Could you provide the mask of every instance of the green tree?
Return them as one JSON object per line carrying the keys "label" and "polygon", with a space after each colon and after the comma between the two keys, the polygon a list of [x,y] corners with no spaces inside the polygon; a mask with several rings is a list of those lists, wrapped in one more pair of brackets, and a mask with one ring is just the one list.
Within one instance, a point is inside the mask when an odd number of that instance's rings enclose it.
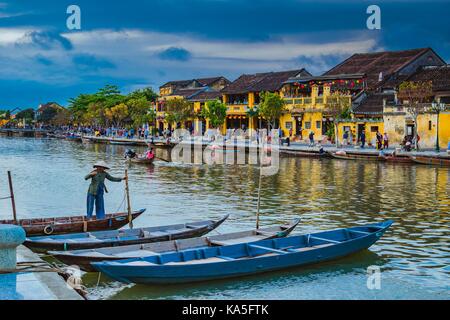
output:
{"label": "green tree", "polygon": [[335,92],[327,99],[326,110],[326,114],[333,118],[333,127],[329,127],[326,132],[326,135],[335,141],[337,147],[339,144],[339,139],[337,134],[338,130],[338,125],[341,120],[351,119],[352,110],[351,109],[351,100],[347,97],[342,97],[339,93]]}
{"label": "green tree", "polygon": [[190,102],[180,98],[174,98],[166,101],[166,119],[168,123],[173,123],[178,127],[178,124],[191,118],[194,116],[193,108],[193,104]]}
{"label": "green tree", "polygon": [[29,108],[24,110],[23,110],[16,114],[16,119],[21,120],[25,119],[26,122],[33,120],[35,116],[35,110],[31,108]]}
{"label": "green tree", "polygon": [[122,125],[129,116],[129,110],[128,106],[124,103],[121,103],[117,105],[110,108],[107,108],[104,110],[106,119],[110,121],[114,126],[119,127]]}
{"label": "green tree", "polygon": [[285,109],[285,102],[278,94],[269,92],[262,92],[260,95],[260,99],[261,101],[258,109],[260,114],[263,118],[267,120],[268,124],[268,129],[275,129],[277,121],[281,117],[283,112]]}
{"label": "green tree", "polygon": [[207,101],[204,108],[202,109],[201,114],[203,117],[209,119],[209,122],[213,128],[217,128],[221,126],[222,126],[225,121],[226,117],[227,106],[219,100],[214,100],[210,101]]}

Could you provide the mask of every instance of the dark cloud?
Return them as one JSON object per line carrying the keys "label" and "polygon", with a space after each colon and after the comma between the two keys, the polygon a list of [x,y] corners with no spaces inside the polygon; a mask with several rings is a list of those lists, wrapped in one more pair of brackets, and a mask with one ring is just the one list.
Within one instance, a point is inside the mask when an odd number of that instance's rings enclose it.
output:
{"label": "dark cloud", "polygon": [[106,59],[97,57],[93,55],[87,54],[81,54],[73,57],[73,63],[77,66],[81,68],[87,68],[92,70],[107,69],[112,69],[116,67],[113,63]]}
{"label": "dark cloud", "polygon": [[44,56],[39,55],[35,57],[34,60],[39,63],[43,65],[48,66],[53,65],[53,61],[51,61],[51,60],[44,57]]}
{"label": "dark cloud", "polygon": [[167,60],[183,61],[187,61],[192,57],[191,53],[187,50],[183,48],[172,47],[163,51],[158,55],[160,59]]}
{"label": "dark cloud", "polygon": [[69,51],[73,49],[73,46],[70,40],[62,36],[58,33],[50,31],[32,31],[27,33],[24,37],[17,42],[16,45],[23,46],[32,45],[44,50],[48,50],[59,47]]}

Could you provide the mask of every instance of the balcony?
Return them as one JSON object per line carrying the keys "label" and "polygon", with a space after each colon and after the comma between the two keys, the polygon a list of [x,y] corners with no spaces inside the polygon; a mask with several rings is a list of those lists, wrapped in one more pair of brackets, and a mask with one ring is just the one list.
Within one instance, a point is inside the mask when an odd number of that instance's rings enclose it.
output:
{"label": "balcony", "polygon": [[352,97],[350,95],[346,96],[335,97],[322,97],[324,96],[315,97],[314,102],[312,97],[299,97],[301,98],[290,97],[284,98],[286,104],[288,109],[310,110],[313,109],[319,110],[325,108],[325,106],[333,105],[338,103],[344,105],[346,104],[351,105],[351,101]]}
{"label": "balcony", "polygon": [[228,104],[227,107],[227,114],[245,114],[249,109],[247,104]]}

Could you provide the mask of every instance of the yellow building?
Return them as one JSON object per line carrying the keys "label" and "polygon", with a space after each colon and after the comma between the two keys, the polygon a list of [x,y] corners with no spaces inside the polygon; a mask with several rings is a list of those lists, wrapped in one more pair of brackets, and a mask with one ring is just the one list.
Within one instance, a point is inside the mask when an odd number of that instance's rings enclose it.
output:
{"label": "yellow building", "polygon": [[[227,118],[222,130],[224,134],[227,129],[244,129],[253,130],[257,128],[267,128],[267,122],[262,117],[252,116],[252,112],[256,110],[260,101],[260,92],[266,92],[279,93],[281,96],[281,90],[285,82],[292,77],[307,77],[312,75],[303,68],[298,70],[250,74],[246,74],[242,75],[228,86],[222,90],[223,98],[223,102],[227,104]],[[289,134],[289,127],[294,120],[287,112],[280,120],[280,125],[283,130],[285,135]]]}
{"label": "yellow building", "polygon": [[[173,128],[175,124],[169,123],[165,120],[166,112],[165,107],[166,101],[177,98],[180,99],[185,99],[193,102],[194,112],[198,113],[201,107],[200,104],[205,102],[205,99],[216,99],[221,97],[220,91],[230,83],[230,81],[224,77],[219,76],[217,77],[193,79],[189,80],[171,81],[166,83],[160,87],[160,97],[155,105],[157,127],[159,132]],[[203,119],[196,117],[180,124],[182,128],[193,130],[201,130],[200,125],[203,124],[207,125]]]}
{"label": "yellow building", "polygon": [[280,93],[286,102],[286,114],[282,117],[280,125],[282,129],[288,132],[298,140],[307,140],[311,132],[314,132],[314,140],[324,141],[335,134],[335,120],[342,116],[342,114],[346,109],[349,117],[354,98],[364,90],[365,83],[364,74],[344,75],[308,77],[294,77],[285,82]]}
{"label": "yellow building", "polygon": [[433,96],[429,97],[429,101],[434,101],[423,105],[417,119],[417,123],[407,107],[395,98],[396,102],[391,104],[385,102],[383,105],[383,116],[386,130],[393,146],[400,146],[406,136],[413,136],[415,127],[420,138],[419,143],[419,147],[423,149],[435,149],[439,140],[439,148],[446,150],[450,141],[450,65],[432,66],[421,68],[404,80],[406,81],[417,82],[426,82],[431,81],[433,88]]}

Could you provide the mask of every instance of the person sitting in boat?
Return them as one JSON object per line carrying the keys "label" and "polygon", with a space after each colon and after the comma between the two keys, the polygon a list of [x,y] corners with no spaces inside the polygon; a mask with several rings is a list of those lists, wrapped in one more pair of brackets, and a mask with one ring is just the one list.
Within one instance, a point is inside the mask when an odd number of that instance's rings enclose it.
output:
{"label": "person sitting in boat", "polygon": [[126,149],[125,154],[124,153],[125,158],[130,159],[135,158],[136,156],[136,152],[134,150],[130,149]]}
{"label": "person sitting in boat", "polygon": [[105,162],[101,161],[94,164],[95,169],[85,176],[85,180],[92,179],[88,190],[87,199],[87,217],[89,220],[92,218],[94,203],[96,208],[96,219],[104,219],[105,217],[104,200],[103,196],[105,191],[108,192],[104,183],[105,179],[115,182],[120,182],[126,178],[124,177],[115,177],[111,176],[108,172],[105,171],[109,169]]}
{"label": "person sitting in boat", "polygon": [[155,156],[154,148],[153,148],[151,144],[148,144],[148,150],[145,152],[144,157],[149,160],[154,158]]}

